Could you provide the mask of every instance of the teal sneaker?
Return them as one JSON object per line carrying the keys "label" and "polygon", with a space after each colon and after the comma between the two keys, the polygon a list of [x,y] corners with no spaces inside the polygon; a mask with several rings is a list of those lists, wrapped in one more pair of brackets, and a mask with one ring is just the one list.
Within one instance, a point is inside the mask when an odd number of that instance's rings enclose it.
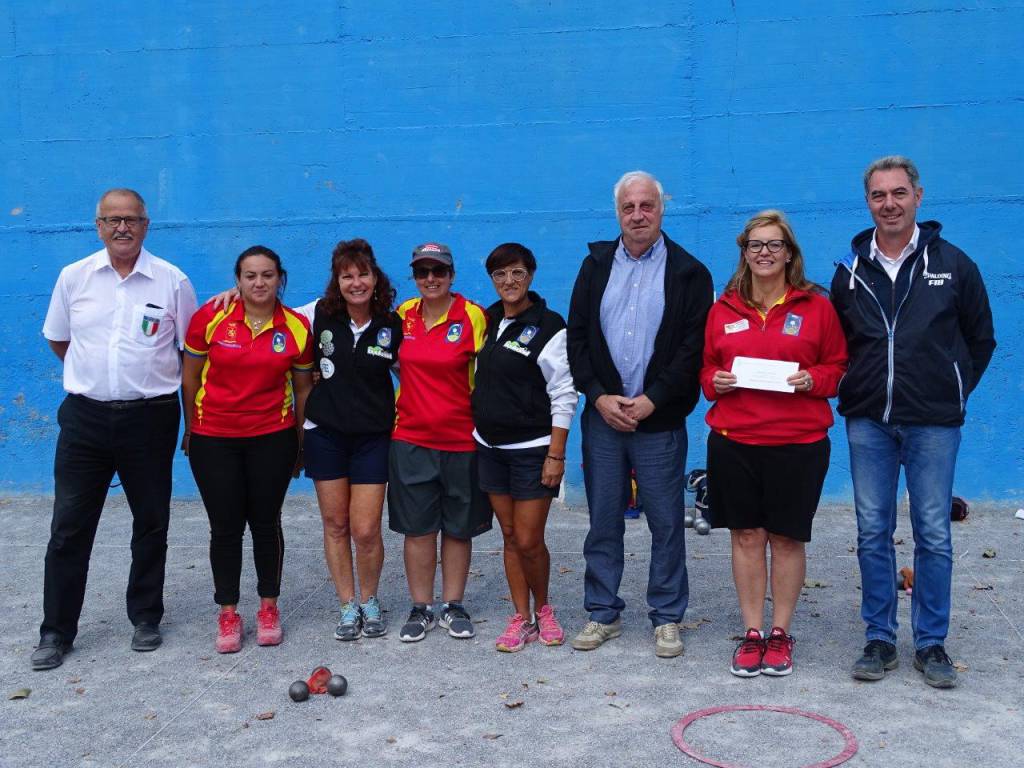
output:
{"label": "teal sneaker", "polygon": [[362,622],[362,618],[359,607],[352,601],[348,601],[341,606],[341,615],[340,620],[335,630],[334,635],[335,639],[343,641],[349,641],[356,640],[361,636]]}
{"label": "teal sneaker", "polygon": [[387,634],[387,625],[383,617],[381,608],[378,600],[375,596],[371,596],[360,606],[360,610],[362,617],[362,637],[369,638],[376,638],[381,637]]}

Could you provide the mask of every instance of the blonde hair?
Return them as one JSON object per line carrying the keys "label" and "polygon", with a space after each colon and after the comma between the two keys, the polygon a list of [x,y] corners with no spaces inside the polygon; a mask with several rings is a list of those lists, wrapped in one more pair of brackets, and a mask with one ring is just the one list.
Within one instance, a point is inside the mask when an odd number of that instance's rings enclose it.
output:
{"label": "blonde hair", "polygon": [[727,284],[726,291],[736,291],[747,303],[752,303],[752,273],[744,255],[744,251],[751,232],[760,227],[775,225],[782,231],[789,257],[785,266],[785,279],[787,285],[803,291],[822,292],[821,287],[807,279],[805,275],[803,255],[792,228],[784,213],[778,210],[768,209],[756,214],[746,222],[743,231],[736,237],[736,242],[739,247],[739,260],[737,268]]}

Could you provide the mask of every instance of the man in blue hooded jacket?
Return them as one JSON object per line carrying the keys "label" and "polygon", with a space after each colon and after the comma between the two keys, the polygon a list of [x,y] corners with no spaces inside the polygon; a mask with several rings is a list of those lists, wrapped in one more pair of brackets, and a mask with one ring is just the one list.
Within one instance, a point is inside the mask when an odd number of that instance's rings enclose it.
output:
{"label": "man in blue hooded jacket", "polygon": [[898,665],[896,564],[893,537],[896,525],[899,467],[904,469],[915,543],[911,620],[915,647],[914,665],[932,687],[951,688],[958,678],[944,647],[950,618],[952,559],[950,512],[955,464],[968,396],[978,384],[995,350],[992,317],[985,286],[975,262],[941,236],[941,225],[937,221],[915,222],[923,193],[917,168],[904,156],[887,156],[873,162],[864,173],[865,197],[875,225],[854,237],[850,255],[838,263],[831,293],[849,343],[849,370],[839,386],[839,411],[846,419],[858,528],[858,555],[862,584],[862,617],[866,625],[867,645],[851,671],[856,680],[878,680]]}

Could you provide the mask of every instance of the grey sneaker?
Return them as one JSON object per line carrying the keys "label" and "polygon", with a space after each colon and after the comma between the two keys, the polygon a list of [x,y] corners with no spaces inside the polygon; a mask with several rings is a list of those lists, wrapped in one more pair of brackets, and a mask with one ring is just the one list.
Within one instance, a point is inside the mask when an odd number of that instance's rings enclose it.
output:
{"label": "grey sneaker", "polygon": [[468,613],[460,602],[451,601],[444,605],[439,623],[441,627],[446,628],[451,637],[462,639],[467,639],[475,636],[475,628]]}
{"label": "grey sneaker", "polygon": [[416,642],[424,639],[427,632],[434,628],[436,621],[433,613],[429,607],[414,604],[407,621],[400,630],[399,639],[403,642]]}
{"label": "grey sneaker", "polygon": [[386,635],[387,631],[387,625],[383,618],[381,608],[378,599],[374,596],[370,596],[367,601],[360,606],[360,612],[362,616],[362,636],[366,638],[377,638]]}
{"label": "grey sneaker", "polygon": [[655,653],[658,658],[670,658],[682,655],[684,648],[680,637],[678,624],[674,622],[670,622],[665,624],[655,627],[654,635],[655,639]]}
{"label": "grey sneaker", "polygon": [[855,662],[852,669],[852,676],[856,679],[870,681],[880,680],[885,676],[885,672],[894,669],[898,666],[898,655],[896,647],[891,643],[882,640],[874,639],[869,641],[865,647],[862,657]]}
{"label": "grey sneaker", "polygon": [[619,637],[622,630],[622,624],[621,617],[617,617],[611,624],[604,624],[594,621],[588,621],[587,623],[572,641],[573,648],[584,651],[593,650],[597,648],[608,640]]}
{"label": "grey sneaker", "polygon": [[360,637],[362,626],[362,618],[358,606],[352,601],[348,601],[341,606],[341,615],[340,620],[335,630],[334,635],[335,639],[343,641],[351,641],[356,640]]}
{"label": "grey sneaker", "polygon": [[929,685],[936,688],[951,688],[957,685],[957,673],[942,644],[937,644],[918,650],[914,657],[914,668],[924,673],[925,682]]}

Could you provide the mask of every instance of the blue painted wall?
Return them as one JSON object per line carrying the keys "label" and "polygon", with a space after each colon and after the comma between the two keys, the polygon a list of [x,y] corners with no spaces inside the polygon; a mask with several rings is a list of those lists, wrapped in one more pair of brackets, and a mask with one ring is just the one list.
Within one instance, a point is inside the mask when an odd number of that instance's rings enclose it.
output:
{"label": "blue painted wall", "polygon": [[[234,255],[258,241],[283,253],[291,275],[288,298],[302,303],[322,289],[333,242],[359,235],[370,240],[404,296],[415,291],[406,267],[411,246],[426,239],[445,239],[457,253],[457,289],[487,303],[492,291],[480,265],[493,244],[516,239],[532,247],[542,262],[536,286],[563,312],[586,241],[615,236],[610,187],[622,172],[640,166],[660,176],[670,196],[664,228],[709,265],[720,288],[736,263],[733,238],[747,216],[766,206],[789,212],[816,280],[826,281],[852,233],[871,224],[862,199],[860,172],[873,157],[898,151],[914,158],[922,169],[925,198],[921,216],[944,221],[946,234],[980,263],[992,296],[1000,348],[970,408],[958,472],[957,491],[975,498],[1024,498],[1020,353],[1024,330],[1019,247],[1024,159],[1018,134],[1024,119],[1024,4],[1017,2],[664,2],[629,5],[585,0],[510,3],[400,2],[105,3],[101,10],[91,4],[9,0],[0,6],[0,232],[4,318],[0,338],[0,489],[10,492],[49,491],[61,370],[39,334],[50,291],[61,266],[97,249],[92,220],[96,198],[106,186],[133,186],[146,196],[153,222],[146,246],[185,269],[203,298],[228,284]],[[851,492],[843,432],[838,428],[826,496],[844,500]],[[690,465],[703,463],[703,405],[690,420]],[[195,493],[186,463],[178,461],[177,492]],[[569,478],[578,494],[581,473],[571,460]]]}

